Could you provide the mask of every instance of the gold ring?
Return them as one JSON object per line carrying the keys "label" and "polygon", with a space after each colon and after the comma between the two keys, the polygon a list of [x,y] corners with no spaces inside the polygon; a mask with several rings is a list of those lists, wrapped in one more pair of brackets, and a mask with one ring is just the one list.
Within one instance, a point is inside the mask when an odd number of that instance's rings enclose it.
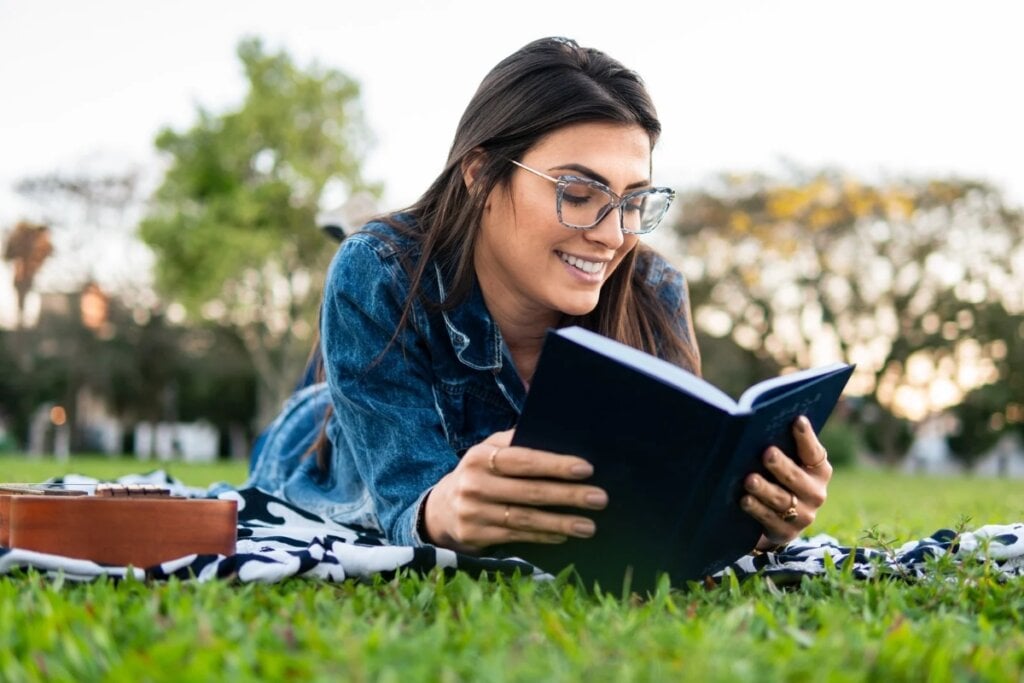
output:
{"label": "gold ring", "polygon": [[791,501],[790,506],[781,516],[782,520],[786,522],[790,522],[797,518],[797,508],[798,500],[795,494],[791,494]]}
{"label": "gold ring", "polygon": [[804,465],[804,469],[808,470],[812,470],[816,469],[825,463],[828,457],[826,452],[820,459],[813,463],[809,465]]}
{"label": "gold ring", "polygon": [[503,524],[506,528],[510,528],[509,526],[510,512],[510,505],[506,504],[504,514]]}
{"label": "gold ring", "polygon": [[491,474],[498,476],[502,476],[498,470],[496,466],[496,457],[501,448],[496,446],[489,457],[488,464],[488,468]]}

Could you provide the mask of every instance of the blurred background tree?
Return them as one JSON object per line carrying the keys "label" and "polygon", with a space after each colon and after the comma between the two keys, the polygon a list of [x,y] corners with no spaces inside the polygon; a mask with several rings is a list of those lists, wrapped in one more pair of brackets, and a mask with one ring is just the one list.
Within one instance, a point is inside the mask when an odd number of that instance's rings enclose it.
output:
{"label": "blurred background tree", "polygon": [[6,238],[3,251],[3,259],[13,264],[14,275],[13,283],[16,294],[17,310],[17,328],[20,329],[24,324],[26,298],[34,283],[37,274],[53,250],[48,226],[35,224],[25,221],[20,221]]}
{"label": "blurred background tree", "polygon": [[122,261],[148,255],[148,249],[141,253],[135,234],[140,209],[144,201],[146,191],[141,171],[135,168],[103,168],[94,166],[72,170],[56,170],[20,179],[13,187],[17,193],[37,206],[43,223],[47,226],[47,240],[50,246],[45,274],[48,291],[77,291],[90,282],[100,282],[105,290],[116,291],[126,298],[138,293],[148,276],[144,268],[131,268]]}
{"label": "blurred background tree", "polygon": [[992,360],[998,372],[999,380],[976,388],[967,393],[961,402],[951,408],[951,412],[957,419],[958,427],[950,438],[950,445],[954,453],[970,464],[991,449],[1003,436],[1015,434],[1024,438],[1024,345],[1024,314],[1010,312],[998,305],[988,307],[976,315],[974,329],[979,338],[996,340]]}
{"label": "blurred background tree", "polygon": [[[725,176],[711,189],[689,193],[674,227],[682,241],[684,270],[689,278],[695,318],[711,377],[719,369],[726,373],[720,382],[736,391],[775,369],[802,367],[839,359],[858,363],[848,391],[861,399],[850,403],[851,418],[863,423],[862,433],[871,449],[892,460],[903,454],[910,440],[910,424],[957,404],[969,393],[987,384],[1019,388],[1024,378],[1024,359],[1014,349],[1020,346],[1024,291],[1024,224],[1021,212],[1007,206],[997,190],[981,182],[962,180],[900,180],[870,185],[833,170],[810,173],[795,170],[785,180],[762,175]],[[989,401],[981,411],[961,413],[962,434],[976,434],[981,420],[986,426],[1018,424],[1024,417],[1014,405]],[[732,359],[726,366],[717,364],[722,357]]]}
{"label": "blurred background tree", "polygon": [[132,451],[131,426],[139,422],[188,422],[200,420],[214,425],[222,436],[221,452],[243,457],[247,451],[255,409],[256,377],[243,346],[231,330],[207,323],[187,326],[171,324],[161,312],[145,313],[124,304],[119,298],[104,294],[94,283],[74,294],[44,293],[40,313],[32,326],[21,331],[31,373],[19,368],[7,339],[17,331],[0,331],[0,416],[5,417],[15,442],[31,447],[30,426],[40,406],[59,405],[70,428],[70,446],[73,452],[97,452],[107,447],[97,439],[95,416],[97,401],[102,402],[102,413],[118,419],[127,430],[117,450]]}
{"label": "blurred background tree", "polygon": [[169,166],[139,233],[156,254],[156,284],[162,295],[183,305],[191,320],[207,320],[231,332],[241,343],[258,377],[258,421],[267,423],[293,388],[313,344],[319,300],[325,271],[333,250],[316,227],[316,214],[326,203],[357,192],[380,192],[361,178],[360,167],[369,139],[359,104],[359,85],[341,72],[314,65],[302,70],[285,52],[268,53],[258,39],[246,39],[237,50],[248,82],[248,93],[239,108],[217,116],[200,108],[195,125],[186,131],[163,130],[155,145],[168,156]]}

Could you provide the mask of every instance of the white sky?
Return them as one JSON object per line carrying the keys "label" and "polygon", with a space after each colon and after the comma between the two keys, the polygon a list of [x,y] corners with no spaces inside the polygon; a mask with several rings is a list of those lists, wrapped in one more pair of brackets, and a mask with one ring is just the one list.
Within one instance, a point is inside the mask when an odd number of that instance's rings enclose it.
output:
{"label": "white sky", "polygon": [[[719,0],[625,3],[602,0],[518,0],[498,4],[481,0],[375,1],[183,0],[158,4],[125,0],[0,0],[0,231],[22,218],[38,218],[38,209],[9,190],[18,178],[60,169],[154,165],[152,141],[161,126],[186,127],[193,121],[197,104],[216,112],[240,102],[244,84],[234,49],[244,35],[260,35],[271,48],[286,48],[302,66],[313,60],[346,71],[362,83],[364,108],[376,141],[365,170],[368,178],[384,182],[388,207],[412,202],[442,166],[458,117],[483,76],[498,60],[534,38],[560,34],[607,52],[643,75],[658,107],[665,133],[655,155],[655,181],[684,188],[724,170],[778,170],[783,158],[805,166],[836,165],[868,176],[913,174],[974,176],[996,183],[1016,205],[1024,203],[1024,3],[996,0],[964,2]],[[0,324],[10,307],[10,272],[0,263]],[[142,256],[110,246],[119,264]]]}

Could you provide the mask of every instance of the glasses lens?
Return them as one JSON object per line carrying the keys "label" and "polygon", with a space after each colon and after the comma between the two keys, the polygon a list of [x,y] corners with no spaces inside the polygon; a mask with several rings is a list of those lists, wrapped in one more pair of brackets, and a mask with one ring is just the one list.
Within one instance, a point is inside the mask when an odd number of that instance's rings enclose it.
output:
{"label": "glasses lens", "polygon": [[645,191],[628,195],[624,200],[622,211],[623,228],[628,231],[634,233],[644,233],[652,231],[658,225],[668,209],[671,200],[668,194],[657,191]]}
{"label": "glasses lens", "polygon": [[[605,188],[599,184],[576,180],[562,179],[559,186],[558,206],[559,216],[563,224],[571,228],[584,229],[593,227],[605,217],[617,199]],[[632,193],[623,198],[621,207],[622,213],[622,226],[627,232],[639,234],[650,232],[658,225],[667,211],[672,199],[671,194],[662,190],[654,189]]]}
{"label": "glasses lens", "polygon": [[563,181],[561,185],[561,193],[559,201],[560,218],[565,225],[575,228],[590,228],[603,218],[613,200],[612,196],[598,186],[583,182],[573,181]]}

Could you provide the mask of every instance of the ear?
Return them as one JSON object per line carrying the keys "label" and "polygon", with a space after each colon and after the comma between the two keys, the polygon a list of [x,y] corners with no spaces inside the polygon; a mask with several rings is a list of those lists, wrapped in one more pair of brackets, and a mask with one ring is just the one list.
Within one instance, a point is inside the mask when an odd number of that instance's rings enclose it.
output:
{"label": "ear", "polygon": [[482,148],[476,148],[469,153],[462,162],[461,166],[461,170],[465,186],[470,190],[475,182],[487,158],[486,154]]}

